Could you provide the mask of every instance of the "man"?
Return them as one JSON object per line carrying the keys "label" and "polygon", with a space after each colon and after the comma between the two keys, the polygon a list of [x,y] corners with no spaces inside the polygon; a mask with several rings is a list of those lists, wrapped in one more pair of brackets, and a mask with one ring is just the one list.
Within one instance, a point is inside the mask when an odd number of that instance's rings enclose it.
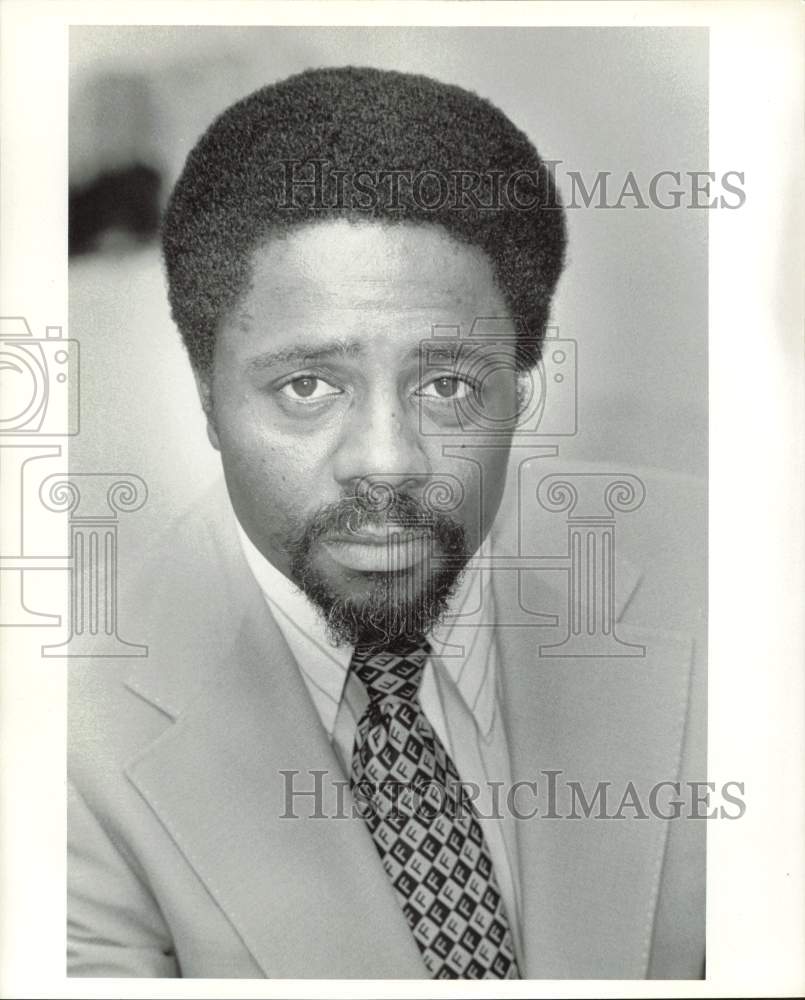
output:
{"label": "man", "polygon": [[[190,356],[212,445],[221,455],[227,494],[203,502],[163,540],[135,595],[148,661],[81,665],[71,680],[70,973],[98,976],[485,978],[699,976],[702,968],[701,824],[626,813],[600,820],[575,816],[556,776],[630,786],[636,796],[695,773],[701,726],[689,721],[690,637],[621,629],[620,640],[643,653],[638,660],[588,653],[555,659],[517,571],[501,581],[493,560],[540,546],[521,496],[503,511],[511,446],[531,406],[550,303],[564,261],[565,222],[551,174],[528,139],[486,100],[423,77],[349,68],[307,72],[257,92],[224,112],[192,151],[168,207],[162,236],[172,311]],[[616,599],[641,624],[657,624],[651,587],[643,610],[632,577]],[[546,813],[538,779],[553,781]]]}

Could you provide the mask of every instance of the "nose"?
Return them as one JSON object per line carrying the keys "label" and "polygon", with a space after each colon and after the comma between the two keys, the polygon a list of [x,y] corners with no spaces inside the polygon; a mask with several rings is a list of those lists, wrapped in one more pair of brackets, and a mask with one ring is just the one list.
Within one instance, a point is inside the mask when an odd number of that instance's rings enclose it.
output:
{"label": "nose", "polygon": [[345,418],[334,458],[333,475],[346,493],[364,492],[373,486],[388,486],[401,493],[413,493],[422,489],[423,481],[430,471],[415,413],[408,413],[397,396],[375,391],[363,401],[356,400]]}

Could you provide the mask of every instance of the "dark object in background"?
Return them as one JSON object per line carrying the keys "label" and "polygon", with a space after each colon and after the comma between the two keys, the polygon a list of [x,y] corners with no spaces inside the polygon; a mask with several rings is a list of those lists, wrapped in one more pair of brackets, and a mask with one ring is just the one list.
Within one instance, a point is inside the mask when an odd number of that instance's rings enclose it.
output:
{"label": "dark object in background", "polygon": [[159,172],[152,167],[141,164],[101,172],[90,182],[70,189],[68,238],[69,256],[74,256],[99,250],[111,233],[124,244],[146,242],[157,237],[160,220],[160,207],[159,194],[162,180]]}

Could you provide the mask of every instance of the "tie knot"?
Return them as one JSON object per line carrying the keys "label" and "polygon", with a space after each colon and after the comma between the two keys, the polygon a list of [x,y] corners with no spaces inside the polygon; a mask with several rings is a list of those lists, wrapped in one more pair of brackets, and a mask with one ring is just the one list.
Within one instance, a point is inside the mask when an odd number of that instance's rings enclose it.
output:
{"label": "tie knot", "polygon": [[423,637],[411,641],[401,642],[389,647],[383,648],[357,646],[352,657],[350,668],[363,683],[371,701],[377,701],[390,696],[405,701],[413,701],[417,696],[425,664],[430,651],[429,642]]}

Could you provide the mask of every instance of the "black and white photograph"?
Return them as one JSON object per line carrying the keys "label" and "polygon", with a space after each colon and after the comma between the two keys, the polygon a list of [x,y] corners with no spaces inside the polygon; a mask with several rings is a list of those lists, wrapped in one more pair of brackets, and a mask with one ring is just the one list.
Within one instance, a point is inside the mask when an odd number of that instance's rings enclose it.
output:
{"label": "black and white photograph", "polygon": [[[94,526],[77,530],[83,571],[73,638],[90,655],[70,670],[69,973],[79,976],[358,978],[695,978],[704,975],[705,719],[707,205],[740,209],[741,176],[709,179],[707,167],[707,33],[700,29],[190,29],[81,27],[71,29],[70,326],[82,346],[82,391],[93,403],[71,452],[71,473],[121,467],[120,489],[151,510],[119,524],[120,554]],[[99,587],[115,557],[120,614],[93,629]],[[213,486],[192,489],[211,466]],[[121,426],[121,384],[131,388]]]}
{"label": "black and white photograph", "polygon": [[[179,19],[75,18],[60,35],[64,162],[59,167],[66,313],[45,319],[3,294],[3,626],[59,685],[54,770],[63,833],[49,831],[60,858],[51,956],[66,995],[138,996],[167,980],[313,982],[406,981],[427,996],[429,980],[528,980],[538,996],[556,980],[644,996],[740,989],[740,957],[723,973],[722,915],[741,890],[724,870],[738,839],[771,822],[757,784],[777,750],[772,700],[803,689],[794,658],[802,524],[787,537],[789,585],[767,607],[760,582],[773,546],[752,536],[749,492],[774,488],[751,464],[776,461],[755,443],[733,453],[719,446],[724,396],[762,412],[754,387],[723,389],[743,366],[787,386],[768,421],[801,412],[801,387],[763,341],[744,283],[725,282],[721,256],[755,214],[753,161],[721,154],[716,106],[727,45],[704,17],[673,20],[601,16],[596,23],[496,20],[497,4],[430,4],[434,17],[352,17],[316,24],[316,5],[264,5],[264,22]],[[789,846],[738,865],[754,927],[771,911],[792,933],[778,937],[779,977],[757,956],[746,995],[795,995],[803,858]],[[789,344],[796,299],[782,267],[776,319]],[[729,713],[738,746],[756,739],[753,772],[718,741]],[[785,622],[759,663],[752,614]],[[755,666],[722,672],[723,639]],[[784,518],[753,513],[770,531],[792,521],[797,486]],[[714,302],[726,292],[737,323],[731,336]],[[795,23],[791,4],[777,3],[778,21]],[[802,815],[801,794],[783,826]]]}

